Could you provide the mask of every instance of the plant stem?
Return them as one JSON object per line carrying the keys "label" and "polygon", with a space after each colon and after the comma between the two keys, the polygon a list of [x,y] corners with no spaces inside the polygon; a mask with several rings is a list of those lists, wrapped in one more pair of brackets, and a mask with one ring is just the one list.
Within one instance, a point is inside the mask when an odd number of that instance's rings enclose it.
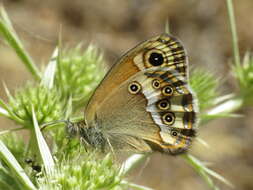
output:
{"label": "plant stem", "polygon": [[40,80],[41,76],[39,71],[37,67],[34,63],[32,59],[24,48],[15,31],[14,30],[7,14],[2,6],[0,6],[0,32],[3,36],[6,41],[8,42],[9,46],[13,48],[16,53],[22,61],[22,62],[27,68],[34,77],[36,80]]}
{"label": "plant stem", "polygon": [[144,160],[148,158],[149,154],[135,154],[131,156],[122,164],[122,166],[120,172],[121,175],[125,175],[139,164],[144,161]]}
{"label": "plant stem", "polygon": [[26,175],[24,170],[23,169],[19,164],[15,158],[9,150],[1,140],[0,143],[0,157],[11,169],[16,175],[19,180],[24,186],[28,190],[33,190],[37,189],[34,185],[30,180],[28,176]]}
{"label": "plant stem", "polygon": [[230,28],[232,36],[233,47],[234,59],[236,66],[240,66],[240,57],[238,43],[238,38],[237,36],[236,25],[234,11],[233,4],[233,0],[227,0],[226,3],[227,1],[228,17],[229,15]]}
{"label": "plant stem", "polygon": [[182,156],[181,157],[185,159],[194,169],[206,182],[212,190],[218,190],[220,189],[216,186],[215,185],[212,180],[208,175],[206,171],[205,172],[205,167],[201,162],[191,155],[187,154],[182,154]]}

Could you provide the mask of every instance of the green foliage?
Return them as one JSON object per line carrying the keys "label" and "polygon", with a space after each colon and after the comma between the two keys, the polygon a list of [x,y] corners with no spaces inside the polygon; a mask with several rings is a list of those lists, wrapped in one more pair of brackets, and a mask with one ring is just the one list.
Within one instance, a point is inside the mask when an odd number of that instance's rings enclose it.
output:
{"label": "green foliage", "polygon": [[4,186],[9,189],[29,189],[27,190],[35,189],[35,187],[33,183],[32,183],[30,179],[26,174],[24,170],[17,161],[13,155],[10,151],[0,139],[0,154],[1,168],[1,172],[2,176],[0,176],[0,181],[1,186]]}
{"label": "green foliage", "polygon": [[[25,146],[24,142],[20,137],[15,134],[11,133],[7,134],[5,134],[0,136],[0,141],[1,139],[4,143],[5,142],[6,147],[12,152],[16,159],[17,158],[19,162],[20,163],[24,163],[23,161],[25,150]],[[22,188],[24,188],[19,182],[15,176],[14,178],[15,174],[6,166],[6,164],[1,162],[0,169],[0,189],[13,190],[13,189],[22,190]]]}
{"label": "green foliage", "polygon": [[53,89],[51,90],[41,85],[28,85],[16,91],[13,97],[9,95],[9,110],[17,117],[23,122],[19,123],[27,127],[33,127],[32,116],[32,106],[34,108],[39,124],[43,124],[43,123],[59,119],[63,117],[64,113],[64,108],[59,98],[57,91]]}
{"label": "green foliage", "polygon": [[[60,129],[56,130],[45,130],[47,136],[51,136],[53,140],[52,149],[58,160],[56,166],[45,140],[40,131],[39,126],[48,122],[65,118],[77,111],[80,103],[84,104],[92,92],[104,75],[102,54],[95,47],[91,45],[85,50],[79,47],[61,52],[55,51],[42,77],[40,77],[40,72],[27,53],[18,37],[14,31],[6,13],[1,7],[0,32],[9,45],[14,49],[25,65],[37,81],[32,84],[27,84],[23,87],[15,91],[13,97],[6,87],[5,87],[8,98],[8,104],[0,99],[0,114],[14,121],[21,127],[17,129],[27,129],[30,131],[30,138],[27,147],[22,139],[9,135],[2,136],[3,142],[0,147],[0,160],[2,164],[0,170],[0,187],[7,189],[56,189],[62,187],[59,189],[123,189],[126,185],[122,183],[117,166],[114,166],[111,158],[109,155],[101,159],[95,159],[95,153],[86,153],[84,157],[80,157],[80,151],[84,154],[79,141],[69,141],[64,130]],[[24,159],[32,157],[34,162],[42,166],[43,169],[41,174],[36,175],[29,165],[25,164]],[[2,134],[17,130],[16,129],[1,132]],[[18,163],[19,161],[26,170],[26,173]],[[51,183],[53,179],[55,183]]]}
{"label": "green foliage", "polygon": [[[63,128],[55,130],[49,129],[43,130],[44,135],[52,137],[51,144],[53,155],[50,151],[39,127],[44,123],[67,118],[78,112],[79,105],[84,105],[87,101],[91,93],[101,80],[104,75],[103,62],[103,57],[94,46],[90,45],[87,49],[83,50],[80,46],[76,48],[67,50],[60,52],[56,49],[42,77],[41,72],[35,65],[16,34],[6,13],[1,6],[0,15],[0,34],[13,49],[21,59],[23,64],[32,75],[36,81],[32,84],[28,84],[16,91],[13,97],[6,87],[8,103],[0,99],[0,115],[8,118],[16,122],[21,127],[17,129],[28,129],[31,135],[29,141],[29,145],[25,146],[24,140],[11,135],[1,136],[0,147],[0,189],[6,189],[10,190],[17,189],[68,189],[72,190],[79,189],[110,189],[117,190],[126,188],[126,184],[137,189],[150,189],[145,187],[139,186],[122,180],[122,178],[139,160],[144,159],[145,155],[138,157],[133,160],[131,156],[122,167],[126,167],[120,171],[114,164],[110,155],[101,158],[97,152],[88,150],[85,152],[79,141],[69,140]],[[233,69],[240,88],[240,94],[232,96],[226,96],[218,97],[218,80],[215,76],[204,70],[198,69],[193,70],[190,79],[190,83],[199,100],[200,111],[204,113],[202,119],[206,122],[219,117],[225,117],[237,110],[247,103],[252,101],[252,97],[253,89],[252,85],[253,79],[253,58],[247,53],[241,65],[238,51],[235,26],[233,15],[232,0],[227,0],[234,45],[235,63]],[[224,178],[206,167],[203,163],[191,155],[186,154],[182,156],[207,183],[213,189],[218,189],[214,184],[210,176],[217,178],[225,183],[229,183]],[[43,168],[42,172],[37,176],[35,181],[32,172],[28,172],[28,177],[23,169],[25,156],[34,154],[40,157],[36,160]],[[7,130],[0,133],[4,134],[15,130]]]}
{"label": "green foliage", "polygon": [[17,179],[13,177],[14,174],[5,167],[1,165],[0,168],[0,189],[11,190],[21,190],[25,187],[21,187],[23,186],[21,185],[20,184],[17,180]]}
{"label": "green foliage", "polygon": [[56,80],[55,82],[57,87],[62,93],[62,97],[72,97],[72,102],[73,100],[74,105],[83,105],[88,99],[91,93],[94,89],[99,83],[104,75],[104,70],[101,69],[104,64],[103,57],[93,45],[90,45],[83,53],[80,46],[73,49],[63,51],[59,59],[58,64],[58,70],[56,73]]}
{"label": "green foliage", "polygon": [[10,20],[9,19],[7,14],[2,6],[0,8],[0,33],[9,46],[13,48],[13,49],[20,58],[22,61],[22,62],[34,77],[37,81],[38,80],[41,78],[40,73],[38,69],[34,63],[32,59],[28,53],[24,48],[15,31]]}
{"label": "green foliage", "polygon": [[24,162],[23,158],[24,158],[25,151],[25,147],[26,147],[23,139],[15,133],[8,133],[0,136],[0,140],[2,140],[5,144],[7,148],[11,151],[15,158],[17,158],[19,163],[22,165]]}
{"label": "green foliage", "polygon": [[121,184],[121,178],[118,174],[118,169],[114,166],[112,158],[109,154],[103,158],[99,158],[97,153],[90,152],[85,154],[83,154],[82,157],[77,157],[71,161],[69,160],[62,161],[61,163],[58,163],[57,167],[52,175],[43,177],[38,179],[39,189],[42,190],[54,189],[55,190],[64,190],[75,189],[77,190],[82,189],[89,190],[112,189],[119,190],[125,188]]}
{"label": "green foliage", "polygon": [[193,70],[192,71],[190,79],[190,84],[193,90],[196,94],[199,103],[200,111],[200,112],[204,110],[213,106],[216,98],[218,97],[218,79],[211,73],[202,69],[197,68]]}
{"label": "green foliage", "polygon": [[242,64],[233,66],[233,72],[238,82],[239,86],[240,95],[244,97],[241,98],[243,99],[245,104],[250,105],[248,104],[252,104],[253,98],[252,96],[253,92],[253,56],[248,52],[247,52],[244,57]]}

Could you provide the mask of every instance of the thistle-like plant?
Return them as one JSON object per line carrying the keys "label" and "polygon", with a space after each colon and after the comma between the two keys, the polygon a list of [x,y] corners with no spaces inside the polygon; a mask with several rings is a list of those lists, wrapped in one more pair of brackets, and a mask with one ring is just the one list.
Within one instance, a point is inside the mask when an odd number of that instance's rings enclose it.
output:
{"label": "thistle-like plant", "polygon": [[[131,187],[137,189],[148,190],[149,188],[133,184],[123,179],[130,170],[149,156],[147,155],[134,155],[128,158],[121,167],[114,164],[112,156],[108,154],[103,156],[96,150],[85,150],[79,141],[68,138],[63,127],[52,127],[42,128],[43,124],[52,121],[82,116],[79,109],[80,105],[84,106],[92,92],[104,75],[103,58],[95,46],[90,46],[84,50],[80,45],[76,48],[63,50],[60,46],[56,48],[45,70],[38,69],[18,38],[6,13],[1,6],[0,15],[0,35],[17,54],[26,68],[34,76],[34,81],[28,83],[11,94],[5,86],[8,99],[7,103],[0,99],[0,115],[14,121],[19,127],[15,129],[7,129],[0,132],[0,188],[9,190],[18,189],[89,189],[93,190],[100,189],[127,189]],[[243,106],[252,102],[253,59],[249,52],[245,54],[242,64],[240,60],[232,4],[232,0],[227,0],[228,9],[233,37],[234,61],[232,68],[241,91],[222,96],[217,95],[218,81],[212,73],[208,73],[203,69],[192,69],[190,83],[198,98],[200,107],[200,126],[212,120],[222,117],[235,117],[234,112]],[[197,158],[189,154],[183,154],[183,158],[207,183],[213,189],[218,189],[210,176],[217,178],[225,183],[230,184],[224,178],[207,167]],[[25,162],[25,158],[31,158],[42,167],[42,171],[37,173],[30,169]],[[30,136],[26,144],[16,131],[22,129],[30,132]],[[51,140],[49,149],[45,138]]]}

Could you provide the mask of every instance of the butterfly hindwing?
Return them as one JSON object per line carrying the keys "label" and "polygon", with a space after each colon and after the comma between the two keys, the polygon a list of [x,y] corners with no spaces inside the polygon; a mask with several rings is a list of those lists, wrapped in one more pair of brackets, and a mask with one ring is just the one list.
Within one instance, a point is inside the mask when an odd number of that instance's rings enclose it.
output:
{"label": "butterfly hindwing", "polygon": [[85,112],[88,128],[96,128],[110,146],[118,149],[127,150],[132,149],[138,152],[148,152],[154,149],[172,154],[176,154],[187,150],[191,143],[195,133],[196,127],[196,120],[197,106],[196,99],[188,84],[188,78],[187,57],[182,44],[175,38],[167,34],[164,34],[146,41],[140,44],[130,51],[119,60],[117,64],[113,66],[93,95]]}
{"label": "butterfly hindwing", "polygon": [[159,129],[159,133],[161,140],[159,145],[163,148],[165,152],[178,153],[186,150],[191,143],[193,137],[194,137],[196,129],[196,116],[197,108],[194,95],[192,91],[184,79],[179,75],[175,73],[179,72],[174,70],[168,67],[164,68],[156,68],[156,69],[152,71],[148,70],[145,73],[145,78],[143,75],[138,81],[142,86],[142,94],[146,97],[147,101],[146,111],[150,113],[154,122]]}

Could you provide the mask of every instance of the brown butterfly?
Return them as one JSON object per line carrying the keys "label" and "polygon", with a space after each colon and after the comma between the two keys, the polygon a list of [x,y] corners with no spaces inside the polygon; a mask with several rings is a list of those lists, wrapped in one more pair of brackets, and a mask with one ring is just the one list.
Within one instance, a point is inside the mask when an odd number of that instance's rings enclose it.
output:
{"label": "brown butterfly", "polygon": [[140,153],[150,152],[154,150],[167,153],[174,154],[182,153],[188,149],[195,135],[198,106],[196,98],[188,83],[188,61],[184,47],[176,38],[167,34],[163,34],[141,43],[124,55],[110,70],[95,91],[86,108],[84,121],[76,123],[69,123],[68,129],[70,133],[78,133],[83,141],[92,146],[105,150],[109,148],[120,150],[129,151],[128,150]]}

